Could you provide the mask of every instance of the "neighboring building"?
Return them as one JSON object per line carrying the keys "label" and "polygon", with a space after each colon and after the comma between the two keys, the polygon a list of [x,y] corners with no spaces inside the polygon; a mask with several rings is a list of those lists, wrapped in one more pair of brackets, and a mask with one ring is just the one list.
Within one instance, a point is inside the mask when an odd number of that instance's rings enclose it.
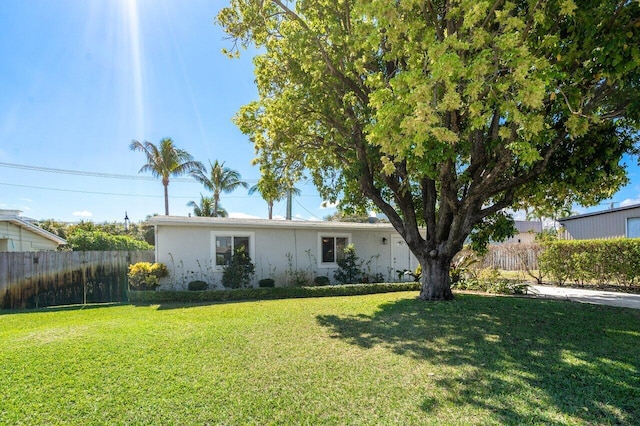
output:
{"label": "neighboring building", "polygon": [[542,222],[538,221],[521,221],[515,220],[515,226],[517,233],[513,237],[509,238],[502,243],[506,244],[521,243],[523,244],[534,243],[536,234],[542,233]]}
{"label": "neighboring building", "polygon": [[214,281],[220,287],[223,270],[235,248],[244,245],[255,266],[256,275],[253,284],[263,278],[275,278],[277,286],[285,284],[292,271],[305,272],[312,279],[316,276],[326,276],[334,283],[333,273],[338,267],[336,261],[346,244],[354,244],[357,255],[365,263],[362,269],[371,277],[378,275],[387,280],[398,281],[398,271],[414,270],[419,264],[401,237],[390,224],[367,223],[318,222],[223,218],[156,216],[149,219],[149,223],[155,226],[156,244],[156,261],[166,264],[172,276],[165,280],[163,287],[174,285],[183,288],[190,280],[203,279],[209,282]]}
{"label": "neighboring building", "polygon": [[57,250],[58,246],[67,244],[66,240],[59,237],[31,223],[26,219],[21,216],[21,211],[17,210],[0,210],[0,252],[21,252],[51,250]]}
{"label": "neighboring building", "polygon": [[570,236],[574,239],[597,239],[620,238],[624,237],[633,238],[640,237],[640,205],[636,204],[602,211],[578,215],[558,220]]}

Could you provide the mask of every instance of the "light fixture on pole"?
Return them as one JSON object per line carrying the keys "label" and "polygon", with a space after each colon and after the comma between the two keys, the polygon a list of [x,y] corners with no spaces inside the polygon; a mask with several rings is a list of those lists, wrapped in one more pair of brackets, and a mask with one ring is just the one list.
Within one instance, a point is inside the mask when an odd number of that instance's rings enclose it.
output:
{"label": "light fixture on pole", "polygon": [[130,219],[129,218],[126,211],[125,210],[124,225],[125,232],[128,232],[129,230]]}

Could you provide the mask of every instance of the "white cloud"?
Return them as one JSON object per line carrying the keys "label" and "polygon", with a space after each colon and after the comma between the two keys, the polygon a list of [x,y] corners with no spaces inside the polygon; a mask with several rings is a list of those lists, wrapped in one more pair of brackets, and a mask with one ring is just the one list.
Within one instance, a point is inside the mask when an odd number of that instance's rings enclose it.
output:
{"label": "white cloud", "polygon": [[630,198],[626,199],[620,203],[620,207],[624,207],[637,204],[640,204],[640,198],[632,199],[628,199]]}
{"label": "white cloud", "polygon": [[260,217],[243,213],[237,212],[230,212],[228,216],[229,218],[248,219],[260,219]]}
{"label": "white cloud", "polygon": [[72,213],[73,216],[84,217],[92,217],[93,215],[91,212],[87,211],[77,211]]}
{"label": "white cloud", "polygon": [[28,202],[33,202],[33,200],[28,198],[20,198],[21,201]]}

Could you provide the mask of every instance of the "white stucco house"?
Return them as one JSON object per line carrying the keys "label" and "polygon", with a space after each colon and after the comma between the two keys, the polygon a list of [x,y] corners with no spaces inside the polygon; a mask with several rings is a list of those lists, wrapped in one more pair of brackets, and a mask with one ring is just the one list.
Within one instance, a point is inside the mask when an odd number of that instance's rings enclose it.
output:
{"label": "white stucco house", "polygon": [[57,250],[58,246],[67,244],[66,240],[35,225],[25,218],[21,216],[21,210],[10,210],[2,209],[0,212],[0,252],[18,252],[39,251],[48,250],[53,251]]}
{"label": "white stucco house", "polygon": [[335,283],[333,273],[338,267],[336,262],[346,244],[354,244],[357,255],[364,263],[363,270],[370,276],[380,275],[387,281],[398,281],[398,271],[415,269],[419,264],[400,236],[389,223],[355,223],[294,221],[249,219],[164,216],[156,216],[149,219],[149,223],[155,226],[156,245],[156,261],[166,263],[171,275],[162,284],[162,288],[184,289],[189,281],[201,279],[221,288],[222,271],[235,249],[243,245],[255,265],[255,275],[252,285],[257,286],[258,280],[265,278],[273,278],[278,286],[287,285],[293,271],[305,272],[311,280],[317,276],[325,276]]}

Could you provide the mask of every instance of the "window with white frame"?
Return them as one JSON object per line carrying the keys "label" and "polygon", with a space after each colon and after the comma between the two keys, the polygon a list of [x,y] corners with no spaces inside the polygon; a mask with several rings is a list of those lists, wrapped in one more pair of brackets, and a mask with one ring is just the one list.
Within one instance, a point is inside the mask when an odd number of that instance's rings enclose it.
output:
{"label": "window with white frame", "polygon": [[349,234],[319,234],[319,257],[321,266],[335,266],[336,262],[344,257],[344,250],[349,243],[351,238]]}
{"label": "window with white frame", "polygon": [[640,237],[640,218],[636,218],[630,217],[631,218],[627,218],[626,235],[629,238],[636,238]]}
{"label": "window with white frame", "polygon": [[245,252],[254,260],[254,249],[253,242],[254,238],[253,233],[240,233],[228,232],[222,233],[218,232],[216,233],[212,233],[213,249],[213,257],[214,263],[217,269],[220,269],[230,263],[233,253],[240,248],[244,248]]}

